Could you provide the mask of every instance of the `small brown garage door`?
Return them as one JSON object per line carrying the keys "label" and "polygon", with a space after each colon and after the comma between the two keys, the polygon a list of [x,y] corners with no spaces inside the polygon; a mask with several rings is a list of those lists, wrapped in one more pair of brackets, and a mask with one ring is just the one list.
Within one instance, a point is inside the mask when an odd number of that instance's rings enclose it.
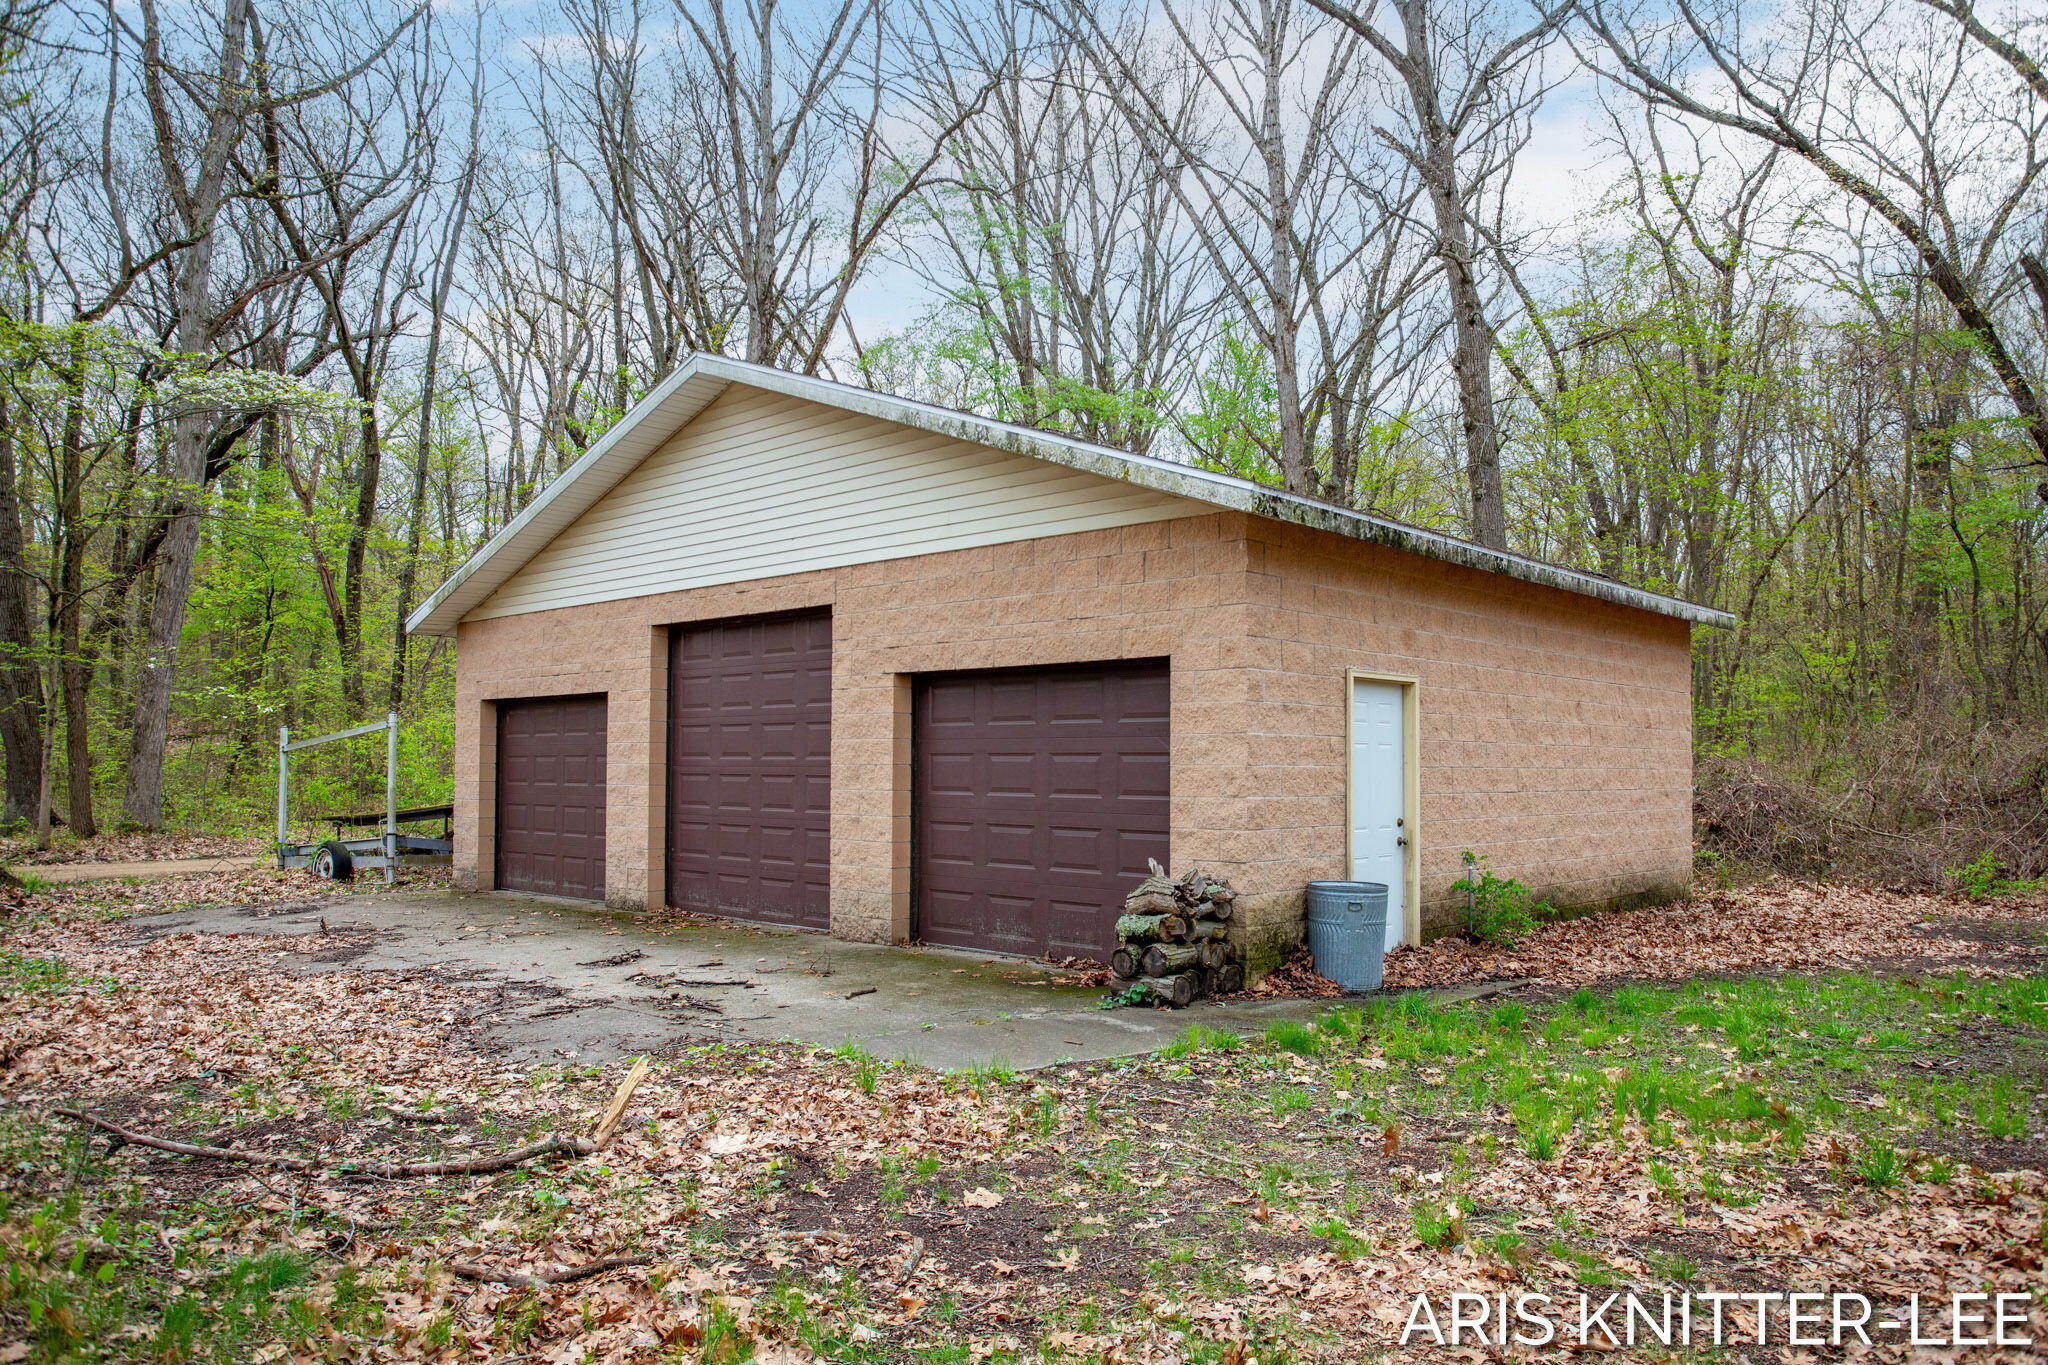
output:
{"label": "small brown garage door", "polygon": [[498,702],[498,782],[495,883],[499,888],[587,899],[603,899],[605,882],[606,704],[603,695]]}
{"label": "small brown garage door", "polygon": [[1168,859],[1169,682],[1164,661],[927,676],[915,690],[916,866],[920,936],[929,943],[1021,954],[1105,958],[1114,945],[1114,920],[1129,889],[1148,872],[1147,858]]}
{"label": "small brown garage door", "polygon": [[823,930],[829,923],[830,736],[832,639],[829,613],[754,617],[676,628],[672,635],[670,694],[669,900],[681,908]]}

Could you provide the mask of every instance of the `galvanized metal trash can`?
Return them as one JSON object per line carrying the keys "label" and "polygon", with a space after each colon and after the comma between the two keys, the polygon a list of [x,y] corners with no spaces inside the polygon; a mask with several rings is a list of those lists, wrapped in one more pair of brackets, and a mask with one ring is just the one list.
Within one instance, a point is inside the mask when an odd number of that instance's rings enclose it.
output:
{"label": "galvanized metal trash can", "polygon": [[1306,884],[1307,939],[1316,971],[1348,992],[1372,991],[1381,988],[1389,890],[1386,884],[1354,881],[1319,881]]}

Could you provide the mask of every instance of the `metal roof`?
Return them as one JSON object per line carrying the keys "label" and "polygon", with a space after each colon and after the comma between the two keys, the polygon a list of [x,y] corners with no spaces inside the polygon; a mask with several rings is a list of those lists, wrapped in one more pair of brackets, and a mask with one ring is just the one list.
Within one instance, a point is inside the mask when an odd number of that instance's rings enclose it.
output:
{"label": "metal roof", "polygon": [[1491,572],[1703,624],[1731,627],[1734,615],[1593,574],[1502,551],[1380,516],[1280,491],[1242,478],[783,370],[701,353],[690,356],[457,570],[406,621],[409,634],[453,635],[456,624],[730,385],[741,384],[1089,472],[1208,504],[1325,531],[1478,570]]}

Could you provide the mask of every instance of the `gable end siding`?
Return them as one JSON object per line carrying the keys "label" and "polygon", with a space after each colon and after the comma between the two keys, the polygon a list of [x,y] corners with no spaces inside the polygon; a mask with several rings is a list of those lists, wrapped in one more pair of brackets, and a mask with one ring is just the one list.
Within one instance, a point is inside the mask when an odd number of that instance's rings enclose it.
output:
{"label": "gable end siding", "polygon": [[477,620],[1208,513],[1202,504],[1115,480],[790,397],[735,386],[711,404],[464,618]]}

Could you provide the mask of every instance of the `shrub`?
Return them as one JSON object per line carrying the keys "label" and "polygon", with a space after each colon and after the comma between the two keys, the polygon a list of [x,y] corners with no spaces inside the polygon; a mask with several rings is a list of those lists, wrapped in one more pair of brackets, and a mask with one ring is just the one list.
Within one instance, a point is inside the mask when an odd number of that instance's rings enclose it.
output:
{"label": "shrub", "polygon": [[2007,867],[1996,854],[1986,851],[1965,865],[1948,869],[1949,874],[1963,893],[1974,898],[1985,899],[2024,893],[2036,889],[2038,883],[2009,876]]}
{"label": "shrub", "polygon": [[1451,890],[1465,895],[1470,906],[1466,930],[1478,941],[1510,948],[1556,912],[1547,902],[1535,898],[1518,879],[1499,877],[1490,870],[1487,857],[1467,851],[1464,855],[1467,870],[1465,877],[1452,884]]}

